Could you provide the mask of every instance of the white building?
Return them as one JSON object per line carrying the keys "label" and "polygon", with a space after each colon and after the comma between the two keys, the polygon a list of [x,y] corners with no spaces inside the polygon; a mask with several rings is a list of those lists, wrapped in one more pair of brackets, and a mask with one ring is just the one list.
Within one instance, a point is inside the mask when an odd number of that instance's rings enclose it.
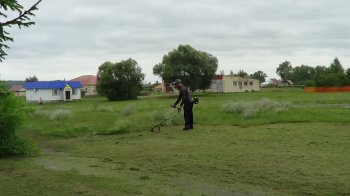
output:
{"label": "white building", "polygon": [[216,75],[213,80],[211,86],[209,90],[211,92],[219,92],[223,93],[236,92],[243,92],[260,91],[260,87],[259,80],[249,78],[245,77],[239,77],[227,75]]}
{"label": "white building", "polygon": [[81,88],[82,86],[80,82],[57,81],[50,81],[46,82],[30,82],[26,83],[24,87],[26,90],[26,101],[29,102],[36,102],[43,101],[41,102],[58,101],[67,101],[80,100],[81,98]]}

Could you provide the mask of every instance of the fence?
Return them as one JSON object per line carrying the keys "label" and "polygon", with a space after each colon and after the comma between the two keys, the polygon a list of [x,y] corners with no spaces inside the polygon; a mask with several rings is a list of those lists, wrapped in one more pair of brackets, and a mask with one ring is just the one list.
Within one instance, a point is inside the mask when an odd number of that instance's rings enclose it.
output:
{"label": "fence", "polygon": [[350,86],[344,86],[340,87],[306,87],[304,88],[304,92],[350,92]]}

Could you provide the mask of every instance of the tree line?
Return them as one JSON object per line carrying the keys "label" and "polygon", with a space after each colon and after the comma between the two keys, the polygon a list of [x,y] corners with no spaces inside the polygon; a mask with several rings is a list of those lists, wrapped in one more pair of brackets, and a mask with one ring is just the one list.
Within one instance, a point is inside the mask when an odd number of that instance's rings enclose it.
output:
{"label": "tree line", "polygon": [[345,70],[337,57],[333,61],[328,67],[319,65],[319,66],[314,67],[306,65],[297,66],[293,68],[289,61],[285,61],[280,64],[276,70],[276,73],[280,76],[282,81],[286,81],[288,80],[292,81],[295,85],[303,85],[309,87],[322,87],[345,86],[350,86],[350,68]]}

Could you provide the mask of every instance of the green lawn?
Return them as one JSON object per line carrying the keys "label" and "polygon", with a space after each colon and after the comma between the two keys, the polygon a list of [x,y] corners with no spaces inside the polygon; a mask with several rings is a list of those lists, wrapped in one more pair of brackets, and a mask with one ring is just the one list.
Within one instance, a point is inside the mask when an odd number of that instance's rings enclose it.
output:
{"label": "green lawn", "polygon": [[[293,91],[281,91],[277,90],[252,93],[224,94],[197,94],[200,99],[200,104],[195,106],[195,129],[188,132],[182,132],[182,115],[177,116],[168,126],[161,128],[160,132],[150,132],[151,126],[171,113],[169,107],[177,96],[165,96],[143,97],[136,101],[108,102],[103,98],[88,98],[72,103],[51,103],[40,106],[32,105],[34,113],[28,116],[23,127],[19,132],[20,136],[31,140],[41,152],[35,156],[0,159],[0,195],[180,195],[350,195],[350,110],[348,106],[350,99],[350,93],[305,93],[299,90]],[[240,114],[223,112],[222,108],[227,102],[244,101],[249,103],[266,98],[288,104],[288,110],[277,112],[267,110],[251,117],[245,117]]]}

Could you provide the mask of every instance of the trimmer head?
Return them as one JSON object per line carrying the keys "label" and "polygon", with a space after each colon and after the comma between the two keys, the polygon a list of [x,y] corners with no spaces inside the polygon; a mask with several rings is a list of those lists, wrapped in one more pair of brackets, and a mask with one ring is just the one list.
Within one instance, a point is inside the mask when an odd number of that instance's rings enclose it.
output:
{"label": "trimmer head", "polygon": [[198,104],[199,103],[199,99],[196,97],[194,97],[192,101],[194,104]]}
{"label": "trimmer head", "polygon": [[160,126],[156,126],[151,128],[151,132],[154,132],[154,128],[158,128],[158,131],[160,131]]}
{"label": "trimmer head", "polygon": [[176,112],[175,112],[168,117],[163,120],[153,127],[151,128],[151,132],[155,131],[154,130],[154,128],[158,128],[158,131],[160,131],[160,127],[166,122],[181,112],[181,109],[177,108],[175,108],[176,110]]}

